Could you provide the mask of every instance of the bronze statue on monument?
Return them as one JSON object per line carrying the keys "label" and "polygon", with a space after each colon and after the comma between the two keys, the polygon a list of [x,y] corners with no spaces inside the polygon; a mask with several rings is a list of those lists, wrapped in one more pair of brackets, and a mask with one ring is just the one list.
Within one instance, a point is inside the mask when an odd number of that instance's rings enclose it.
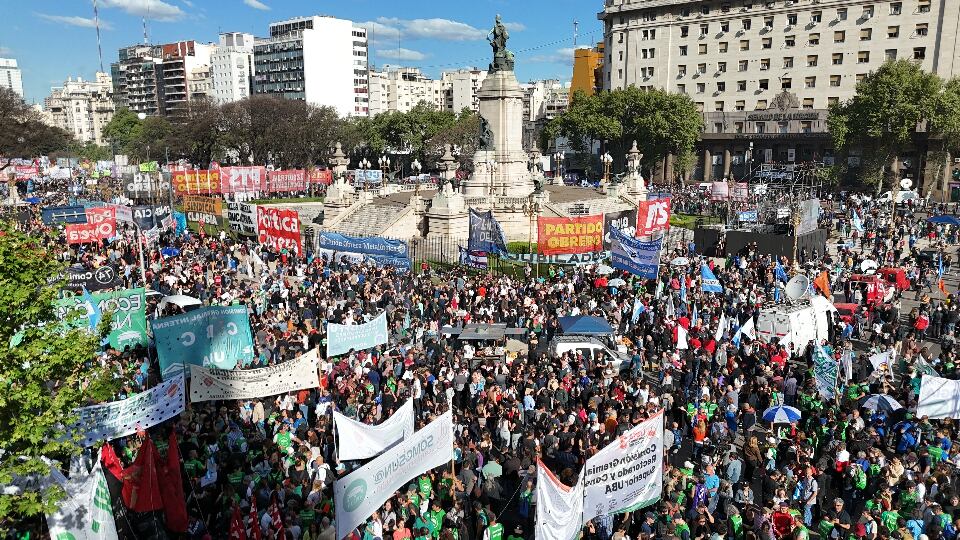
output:
{"label": "bronze statue on monument", "polygon": [[514,71],[514,55],[506,47],[509,34],[502,22],[500,15],[498,13],[493,29],[488,33],[487,38],[493,49],[494,57],[489,66],[488,73],[494,73],[501,71]]}

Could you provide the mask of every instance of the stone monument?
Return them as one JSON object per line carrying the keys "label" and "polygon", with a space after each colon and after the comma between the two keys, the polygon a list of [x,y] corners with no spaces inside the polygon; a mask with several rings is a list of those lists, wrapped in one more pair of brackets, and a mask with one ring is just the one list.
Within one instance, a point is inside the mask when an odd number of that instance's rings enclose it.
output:
{"label": "stone monument", "polygon": [[626,163],[627,173],[623,181],[623,186],[626,190],[626,195],[636,201],[642,201],[646,200],[647,194],[647,189],[641,173],[641,163],[643,156],[638,147],[636,139],[634,140],[631,148],[626,156]]}
{"label": "stone monument", "polygon": [[523,125],[523,92],[515,76],[513,55],[506,47],[509,35],[498,14],[493,30],[489,32],[487,39],[493,50],[493,61],[489,64],[488,74],[478,91],[480,124],[480,148],[474,155],[474,174],[464,182],[464,194],[469,197],[488,196],[526,197],[535,190],[528,167],[528,156],[523,147],[522,137]]}
{"label": "stone monument", "polygon": [[430,208],[426,213],[428,224],[428,230],[427,237],[444,236],[456,238],[466,238],[469,233],[469,215],[463,194],[453,188],[453,183],[458,165],[451,151],[451,145],[447,144],[445,148],[445,152],[438,162],[441,176],[438,192],[432,197]]}
{"label": "stone monument", "polygon": [[349,158],[343,153],[341,143],[337,142],[333,153],[330,159],[333,175],[332,183],[327,189],[324,202],[325,220],[334,219],[355,202],[355,190],[345,179]]}

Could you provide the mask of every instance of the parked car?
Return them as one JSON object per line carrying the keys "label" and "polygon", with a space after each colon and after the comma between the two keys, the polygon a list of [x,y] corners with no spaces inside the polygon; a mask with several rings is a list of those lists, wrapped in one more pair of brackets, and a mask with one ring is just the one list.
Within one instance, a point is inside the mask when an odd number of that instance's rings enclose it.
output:
{"label": "parked car", "polygon": [[894,286],[897,291],[902,291],[910,289],[912,284],[906,276],[906,273],[904,269],[896,267],[883,267],[877,270],[877,275],[881,276],[887,283]]}
{"label": "parked car", "polygon": [[575,355],[578,351],[583,353],[584,357],[596,362],[603,361],[608,366],[619,371],[630,368],[630,355],[610,348],[599,338],[581,335],[561,335],[555,337],[548,345],[549,354],[556,357],[568,352]]}

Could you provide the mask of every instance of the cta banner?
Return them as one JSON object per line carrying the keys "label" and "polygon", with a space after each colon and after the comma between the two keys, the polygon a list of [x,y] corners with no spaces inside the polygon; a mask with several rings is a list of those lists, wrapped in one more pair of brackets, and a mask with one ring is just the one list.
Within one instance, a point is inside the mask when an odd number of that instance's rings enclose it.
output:
{"label": "cta banner", "polygon": [[378,425],[367,425],[349,418],[337,411],[333,412],[336,430],[338,457],[339,461],[366,459],[376,456],[413,434],[415,430],[415,417],[412,397],[406,401],[391,417]]}
{"label": "cta banner", "polygon": [[308,187],[305,170],[280,170],[278,171],[273,171],[269,173],[269,191],[274,192],[285,192],[306,191]]}
{"label": "cta banner", "polygon": [[181,170],[171,172],[171,179],[175,192],[180,195],[191,194],[203,195],[218,194],[221,189],[220,170]]}
{"label": "cta banner", "polygon": [[74,265],[67,268],[66,275],[67,281],[65,285],[66,289],[80,292],[85,289],[89,292],[94,292],[115,287],[121,284],[122,281],[114,266],[110,265],[105,265],[95,269],[88,269],[81,265]]}
{"label": "cta banner", "polygon": [[112,501],[103,471],[101,461],[98,456],[92,471],[88,473],[81,467],[77,470],[71,471],[71,477],[67,479],[58,474],[61,480],[60,484],[66,495],[58,504],[59,508],[52,513],[45,515],[50,538],[60,540],[116,540],[118,535],[114,518]]}
{"label": "cta banner", "polygon": [[258,236],[258,223],[257,206],[251,204],[235,202],[227,202],[227,218],[231,230],[238,233],[250,236]]}
{"label": "cta banner", "polygon": [[219,224],[219,220],[222,216],[222,206],[223,202],[220,198],[197,196],[183,196],[183,210],[187,217],[187,220],[207,225],[211,225],[215,226]]}
{"label": "cta banner", "polygon": [[656,233],[668,230],[670,226],[669,222],[671,210],[671,198],[664,198],[642,201],[638,205],[638,220],[636,230],[636,237],[649,237]]}
{"label": "cta banner", "polygon": [[471,208],[469,211],[469,230],[468,249],[475,252],[496,253],[505,253],[508,251],[504,234],[500,225],[493,215],[493,211],[480,212]]}
{"label": "cta banner", "polygon": [[611,245],[611,230],[614,229],[618,230],[626,236],[632,237],[636,236],[637,217],[638,213],[636,209],[631,209],[623,211],[604,213],[604,249],[609,250]]}
{"label": "cta banner", "polygon": [[408,247],[406,242],[375,237],[369,238],[355,238],[331,232],[322,232],[317,235],[317,244],[318,250],[324,250],[335,253],[347,253],[363,255],[365,259],[370,260],[379,266],[390,266],[407,271],[410,269],[410,261],[408,255]]}
{"label": "cta banner", "polygon": [[146,346],[148,342],[145,311],[145,290],[140,288],[91,294],[93,306],[84,296],[78,295],[58,300],[53,304],[58,318],[63,319],[74,309],[81,309],[86,315],[82,318],[88,321],[92,318],[97,321],[102,314],[112,312],[111,331],[108,336],[110,348],[123,352],[127,346],[131,348],[141,345]]}
{"label": "cta banner", "polygon": [[538,217],[538,252],[546,255],[580,253],[603,251],[603,215],[596,215],[570,218],[562,217],[551,218],[543,217]]}
{"label": "cta banner", "polygon": [[190,401],[194,403],[215,400],[227,400],[250,399],[277,395],[292,391],[319,387],[318,368],[318,353],[315,348],[291,361],[260,369],[244,370],[222,370],[194,365],[190,365]]}
{"label": "cta banner", "polygon": [[284,249],[298,256],[302,256],[302,245],[299,216],[297,210],[287,210],[270,207],[257,206],[257,225],[260,244],[270,247],[279,252]]}
{"label": "cta banner", "polygon": [[569,487],[562,484],[557,477],[537,458],[537,479],[536,492],[537,496],[536,513],[536,527],[535,538],[547,540],[569,540],[577,538],[583,527],[584,483],[584,470],[582,469],[575,485]]}
{"label": "cta banner", "polygon": [[162,376],[166,380],[184,370],[186,364],[212,367],[223,370],[232,370],[240,363],[246,363],[253,359],[253,344],[247,308],[246,305],[210,306],[197,309],[184,314],[159,319],[151,322]]}
{"label": "cta banner", "polygon": [[388,342],[388,337],[386,313],[382,312],[379,316],[367,323],[356,325],[344,325],[333,323],[327,323],[327,358],[343,355],[351,350],[357,351],[371,348]]}
{"label": "cta banner", "polygon": [[108,441],[146,430],[181,413],[185,406],[184,374],[180,374],[145,391],[123,400],[93,406],[78,408],[73,411],[78,417],[78,421],[72,428],[82,434],[81,444],[85,447],[91,446],[100,441]]}
{"label": "cta banner", "polygon": [[266,191],[266,181],[267,179],[266,168],[262,166],[250,166],[248,167],[221,167],[220,172],[221,183],[220,186],[220,192],[224,194],[258,192]]}
{"label": "cta banner", "polygon": [[642,422],[602,449],[587,461],[584,468],[584,483],[583,524],[601,515],[620,513],[638,509],[656,502],[661,497],[663,470],[663,412],[661,411],[649,419]]}
{"label": "cta banner", "polygon": [[662,238],[648,242],[629,237],[614,229],[612,236],[611,261],[612,267],[630,272],[635,275],[648,279],[656,279],[658,275]]}
{"label": "cta banner", "polygon": [[162,226],[163,219],[170,215],[170,207],[165,205],[140,205],[132,207],[132,218],[134,223],[142,230],[146,230],[151,229],[155,226]]}
{"label": "cta banner", "polygon": [[435,468],[447,465],[454,457],[452,413],[448,411],[426,426],[365,465],[346,476],[337,480],[334,489],[334,501],[337,538],[345,538],[378,509],[399,489],[418,476]]}
{"label": "cta banner", "polygon": [[311,169],[308,174],[309,182],[312,184],[319,184],[328,185],[332,183],[333,177],[332,171],[328,169],[323,170]]}

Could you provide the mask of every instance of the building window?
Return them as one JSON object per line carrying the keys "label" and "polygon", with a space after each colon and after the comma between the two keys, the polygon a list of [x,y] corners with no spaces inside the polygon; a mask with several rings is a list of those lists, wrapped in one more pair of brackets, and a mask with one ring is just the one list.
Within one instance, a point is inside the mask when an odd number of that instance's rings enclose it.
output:
{"label": "building window", "polygon": [[839,87],[841,84],[841,75],[831,75],[830,78],[830,86],[833,87]]}
{"label": "building window", "polygon": [[816,24],[820,23],[822,18],[822,12],[820,11],[815,11],[811,13],[811,23]]}
{"label": "building window", "polygon": [[925,58],[925,47],[915,47],[913,50],[913,56],[914,60],[924,60]]}
{"label": "building window", "polygon": [[797,15],[795,14],[788,14],[787,17],[787,25],[789,26],[793,26],[797,24]]}
{"label": "building window", "polygon": [[[755,122],[755,129],[756,133],[761,134],[765,133],[766,129],[765,122]],[[758,101],[758,105],[759,107],[759,103]]]}
{"label": "building window", "polygon": [[718,72],[723,73],[727,72],[727,63],[725,62],[718,62],[717,66]]}
{"label": "building window", "polygon": [[696,86],[696,93],[699,94],[703,94],[705,91],[705,83],[697,83]]}
{"label": "building window", "polygon": [[746,91],[747,86],[747,82],[745,81],[738,81],[737,84],[737,90],[738,92],[742,92]]}
{"label": "building window", "polygon": [[861,19],[866,20],[872,18],[874,14],[874,9],[873,5],[863,6],[862,12]]}
{"label": "building window", "polygon": [[687,26],[681,26],[680,29],[680,37],[683,38],[687,38],[689,35],[689,27]]}
{"label": "building window", "polygon": [[[723,112],[724,110],[724,102],[722,101],[719,101],[715,102],[715,111],[719,112]],[[722,131],[723,124],[719,123],[720,130],[717,132],[722,132],[723,130]]]}
{"label": "building window", "polygon": [[727,13],[730,11],[731,7],[729,3],[725,3],[721,4],[721,12],[723,13]]}
{"label": "building window", "polygon": [[839,102],[839,97],[833,96],[827,98],[827,105],[830,106],[837,105]]}
{"label": "building window", "polygon": [[701,55],[706,55],[708,51],[707,44],[700,44],[698,47],[698,53]]}
{"label": "building window", "polygon": [[763,110],[767,109],[767,100],[763,99],[765,100],[757,100],[755,110]]}
{"label": "building window", "polygon": [[902,2],[892,2],[889,7],[889,14],[893,16],[897,16],[901,15],[902,11]]}
{"label": "building window", "polygon": [[809,89],[817,87],[816,86],[816,77],[814,76],[810,76],[805,78],[805,88]]}
{"label": "building window", "polygon": [[762,48],[765,49],[771,49],[772,47],[772,38],[763,38],[762,41]]}
{"label": "building window", "polygon": [[618,79],[623,79],[623,71],[622,69],[618,69]]}
{"label": "building window", "polygon": [[678,77],[683,77],[687,74],[687,69],[686,65],[678,65]]}
{"label": "building window", "polygon": [[[734,129],[735,133],[743,133],[744,126],[744,122],[735,122],[734,125]],[[739,110],[744,110],[742,109],[736,109]]]}
{"label": "building window", "polygon": [[779,121],[777,124],[778,132],[782,134],[788,133],[789,129],[789,122],[785,121]]}
{"label": "building window", "polygon": [[787,78],[785,77],[780,79],[781,85],[781,89],[786,90],[791,89],[792,87],[792,80],[791,78]]}
{"label": "building window", "polygon": [[700,63],[699,65],[698,63],[697,73],[700,74],[705,74],[706,72],[706,63]]}
{"label": "building window", "polygon": [[758,86],[759,90],[764,91],[768,90],[769,88],[769,83],[768,79],[760,79],[758,82]]}
{"label": "building window", "polygon": [[809,35],[808,42],[809,46],[815,46],[819,45],[820,39],[820,34],[818,33],[813,33]]}
{"label": "building window", "polygon": [[899,37],[899,26],[889,26],[887,30],[887,34],[889,39],[894,39]]}
{"label": "building window", "polygon": [[802,108],[805,109],[813,109],[814,107],[814,98],[804,98],[802,102]]}
{"label": "building window", "polygon": [[794,65],[794,58],[792,57],[784,57],[783,60],[783,68],[786,69],[792,68]]}
{"label": "building window", "polygon": [[725,92],[726,90],[725,86],[725,82],[717,82],[717,92]]}
{"label": "building window", "polygon": [[785,39],[784,44],[786,48],[790,48],[795,46],[795,36],[791,35],[787,35],[789,36],[785,36]]}
{"label": "building window", "polygon": [[918,12],[921,13],[929,13],[931,8],[930,7],[930,1],[928,0],[920,0],[918,3]]}
{"label": "building window", "polygon": [[678,84],[677,86],[678,92],[682,94],[686,94],[686,88],[685,84]]}
{"label": "building window", "polygon": [[897,53],[897,49],[887,49],[885,52],[885,61],[892,61],[896,60],[898,55]]}
{"label": "building window", "polygon": [[729,23],[730,22],[726,21],[721,23],[720,28],[721,28],[721,32],[724,33],[729,32]]}
{"label": "building window", "polygon": [[812,129],[812,122],[810,121],[801,121],[801,133],[811,133]]}
{"label": "building window", "polygon": [[709,24],[701,24],[699,28],[700,32],[699,36],[702,38],[707,36],[709,32]]}
{"label": "building window", "polygon": [[868,28],[864,29],[860,29],[860,40],[863,41],[871,40],[872,38],[872,29]]}
{"label": "building window", "polygon": [[774,17],[770,16],[764,18],[764,27],[770,29],[772,29],[774,25]]}
{"label": "building window", "polygon": [[835,31],[834,36],[834,42],[837,43],[841,43],[845,42],[845,31]]}
{"label": "building window", "polygon": [[928,23],[917,23],[915,33],[918,36],[928,36]]}
{"label": "building window", "polygon": [[679,56],[687,56],[687,46],[684,45],[679,47]]}
{"label": "building window", "polygon": [[709,5],[703,4],[705,5],[701,5],[701,14],[706,15],[708,15],[710,13],[710,9]]}
{"label": "building window", "polygon": [[746,19],[742,19],[742,29],[745,30],[750,30],[751,28],[752,22],[751,24],[751,19],[747,18]]}
{"label": "building window", "polygon": [[808,55],[807,58],[807,67],[816,67],[818,63],[818,56],[816,55]]}
{"label": "building window", "polygon": [[869,51],[859,51],[858,54],[858,63],[861,64],[869,63]]}
{"label": "building window", "polygon": [[748,51],[749,49],[749,40],[741,40],[739,44],[740,51]]}
{"label": "building window", "polygon": [[845,21],[847,18],[847,12],[848,12],[847,8],[838,8],[836,13],[836,17],[838,21]]}
{"label": "building window", "polygon": [[735,106],[735,110],[738,111],[744,111],[745,109],[745,102],[742,100],[737,100]]}
{"label": "building window", "polygon": [[726,42],[720,42],[718,46],[719,52],[722,53],[726,53],[728,50],[728,43]]}
{"label": "building window", "polygon": [[681,17],[685,17],[690,16],[691,12],[689,7],[682,7],[680,10],[680,15]]}
{"label": "building window", "polygon": [[760,70],[762,71],[766,71],[770,69],[770,59],[761,59],[760,62]]}

